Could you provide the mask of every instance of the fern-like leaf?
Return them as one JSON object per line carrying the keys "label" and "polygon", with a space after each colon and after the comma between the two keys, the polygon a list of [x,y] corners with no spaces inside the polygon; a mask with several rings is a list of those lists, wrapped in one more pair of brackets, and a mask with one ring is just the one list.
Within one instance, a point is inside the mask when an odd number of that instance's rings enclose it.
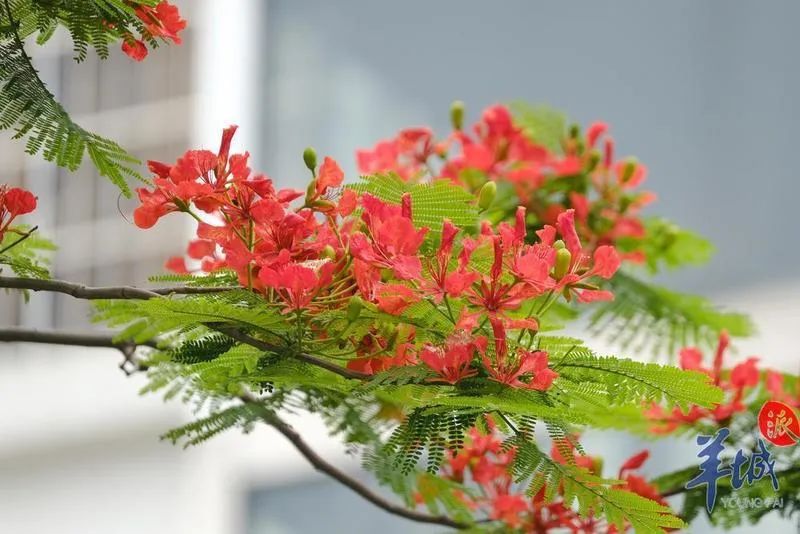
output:
{"label": "fern-like leaf", "polygon": [[721,311],[702,297],[675,292],[640,280],[625,272],[619,272],[609,281],[608,288],[616,295],[612,302],[599,303],[592,313],[590,319],[590,329],[594,334],[604,336],[617,346],[637,352],[649,351],[656,355],[670,357],[676,354],[679,348],[690,345],[709,347],[714,346],[721,331],[726,330],[731,336],[746,337],[753,333],[754,327],[747,316],[739,313]]}
{"label": "fern-like leaf", "polygon": [[[66,111],[44,84],[25,50],[21,36],[25,27],[18,20],[18,13],[27,14],[27,26],[31,26],[30,18],[35,6],[46,3],[21,1],[13,4],[8,0],[3,0],[0,34],[0,129],[14,129],[14,139],[26,138],[26,151],[32,155],[40,153],[45,159],[71,171],[78,169],[86,153],[100,174],[113,182],[125,196],[132,196],[126,181],[129,177],[142,180],[142,176],[133,168],[141,163],[113,141],[86,130],[74,122]],[[101,48],[107,47],[107,35],[101,30],[92,31],[87,28],[101,27],[102,9],[98,14],[94,26],[80,20],[80,13],[77,4],[97,6],[99,2],[72,2],[66,3],[75,6],[74,17],[65,19],[72,22],[71,28],[77,32],[80,27],[87,31],[76,42],[78,57],[85,57],[85,43],[90,42]],[[43,18],[40,25],[49,32],[55,23],[53,19],[46,19],[45,15],[51,11],[37,11]],[[55,9],[53,17],[65,16],[61,10]],[[103,2],[110,5],[118,2]]]}

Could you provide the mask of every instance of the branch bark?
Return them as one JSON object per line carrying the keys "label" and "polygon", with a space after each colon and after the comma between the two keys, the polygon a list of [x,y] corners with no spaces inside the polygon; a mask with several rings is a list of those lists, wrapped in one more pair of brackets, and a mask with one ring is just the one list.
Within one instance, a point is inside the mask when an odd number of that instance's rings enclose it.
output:
{"label": "branch bark", "polygon": [[146,289],[129,286],[116,286],[92,287],[61,280],[47,280],[31,278],[5,277],[0,276],[0,288],[30,290],[35,292],[44,291],[66,294],[76,298],[88,300],[107,299],[133,299],[144,300],[174,294],[199,294],[216,293],[235,289],[230,287],[193,287],[181,286],[164,288]]}
{"label": "branch bark", "polygon": [[119,366],[128,376],[133,372],[147,368],[135,359],[135,352],[139,345],[157,349],[156,341],[148,341],[140,343],[129,341],[115,341],[110,335],[89,333],[72,333],[48,331],[30,330],[18,328],[0,329],[0,342],[18,342],[102,348],[111,348],[119,350],[125,359]]}
{"label": "branch bark", "polygon": [[[468,524],[462,523],[444,516],[433,516],[392,503],[376,493],[360,482],[326,461],[313,450],[293,428],[277,416],[265,410],[261,418],[267,425],[274,428],[291,442],[301,455],[317,470],[327,475],[353,491],[368,501],[389,513],[418,522],[440,525],[460,529],[469,528]],[[154,341],[137,344],[130,342],[116,342],[111,336],[103,334],[83,334],[28,330],[11,328],[0,330],[0,342],[17,342],[40,343],[119,349],[126,357],[126,362],[130,362],[138,370],[144,370],[143,366],[128,355],[128,350],[134,351],[138,346],[156,347]],[[259,347],[266,344],[243,334],[238,334],[234,339]],[[238,396],[242,402],[261,404],[258,398],[249,393]]]}
{"label": "branch bark", "polygon": [[[146,300],[172,294],[203,294],[231,290],[231,287],[175,287],[155,289],[145,289],[129,286],[116,286],[92,287],[60,280],[45,280],[30,278],[0,277],[0,288],[55,292],[69,295],[75,298],[90,300],[101,299],[123,299]],[[345,378],[365,380],[369,375],[348,369],[309,354],[300,353],[293,356],[298,359],[337,374]],[[208,323],[209,327],[219,331],[236,340],[262,350],[272,352],[280,352],[284,349],[251,337],[234,327],[224,327]]]}

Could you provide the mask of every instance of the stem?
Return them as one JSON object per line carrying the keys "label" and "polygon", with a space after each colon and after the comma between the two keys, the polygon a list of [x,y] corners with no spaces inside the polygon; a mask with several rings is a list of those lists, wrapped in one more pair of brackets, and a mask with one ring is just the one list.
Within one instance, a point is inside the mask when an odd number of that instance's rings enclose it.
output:
{"label": "stem", "polygon": [[0,250],[0,254],[2,254],[13,248],[30,237],[38,228],[38,226],[34,226],[34,227],[24,233],[17,239],[5,247]]}

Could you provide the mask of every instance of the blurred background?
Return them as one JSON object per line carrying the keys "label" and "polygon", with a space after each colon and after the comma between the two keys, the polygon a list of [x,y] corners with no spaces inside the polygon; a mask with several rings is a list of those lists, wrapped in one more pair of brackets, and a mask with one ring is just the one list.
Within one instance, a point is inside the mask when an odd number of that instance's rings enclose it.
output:
{"label": "blurred background", "polygon": [[[447,132],[449,102],[464,99],[473,120],[486,105],[518,99],[554,105],[582,124],[601,119],[611,124],[620,152],[634,154],[650,168],[648,187],[660,196],[653,210],[712,239],[719,251],[708,266],[665,275],[663,281],[674,288],[708,295],[721,305],[753,314],[759,336],[738,344],[737,359],[756,353],[768,365],[798,372],[800,355],[793,337],[800,319],[796,202],[800,192],[796,148],[800,121],[799,4],[791,1],[620,2],[426,1],[200,0],[178,3],[189,22],[183,46],[162,46],[139,65],[118,52],[105,62],[92,59],[75,65],[68,39],[29,49],[49,86],[81,124],[113,138],[141,158],[173,161],[188,148],[217,148],[221,129],[232,122],[241,126],[234,148],[251,151],[253,169],[265,172],[281,185],[303,187],[307,178],[300,154],[308,144],[337,159],[351,177],[355,175],[354,152],[406,126],[426,124]],[[179,404],[136,395],[143,382],[120,373],[116,351],[0,344],[0,533],[171,533],[272,534],[318,532],[436,532],[388,515],[314,473],[281,436],[261,428],[248,436],[228,435],[188,452],[157,440],[159,434],[191,417]],[[25,185],[39,196],[40,207],[30,220],[61,246],[54,263],[56,277],[93,285],[143,284],[169,256],[181,253],[191,229],[172,217],[148,232],[134,228],[130,215],[135,205],[87,166],[72,175],[23,153],[23,145],[0,133],[1,182]],[[86,303],[64,296],[34,295],[27,306],[17,294],[1,293],[0,324],[79,331],[91,329]],[[588,435],[587,451],[605,453],[611,467],[644,445],[625,435]],[[658,446],[644,472],[654,475],[695,462],[695,446]],[[324,456],[358,473],[357,467],[313,420],[295,421]],[[772,519],[758,530],[789,531],[789,524]],[[700,521],[692,532],[714,532]]]}

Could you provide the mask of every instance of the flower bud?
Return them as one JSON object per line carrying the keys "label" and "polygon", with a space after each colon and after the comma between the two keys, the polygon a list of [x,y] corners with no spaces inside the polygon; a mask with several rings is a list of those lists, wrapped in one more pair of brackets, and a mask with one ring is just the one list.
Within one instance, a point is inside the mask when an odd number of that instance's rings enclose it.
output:
{"label": "flower bud", "polygon": [[565,248],[559,248],[556,252],[556,260],[554,272],[554,277],[558,280],[562,279],[567,273],[569,269],[571,261],[571,255],[570,251]]}
{"label": "flower bud", "polygon": [[320,255],[322,259],[332,260],[336,260],[336,252],[334,248],[330,245],[326,245],[321,251]]}
{"label": "flower bud", "polygon": [[465,105],[463,101],[457,100],[452,103],[450,111],[450,116],[452,127],[456,130],[461,130],[463,126],[463,122],[465,111]]}
{"label": "flower bud", "polygon": [[566,248],[565,247],[565,244],[563,240],[559,239],[560,240],[556,240],[553,244],[553,248],[557,250]]}
{"label": "flower bud", "polygon": [[316,171],[317,162],[317,158],[315,150],[311,147],[307,147],[303,153],[303,160],[307,168],[313,173]]}
{"label": "flower bud", "polygon": [[361,298],[357,296],[353,296],[350,300],[347,307],[346,316],[349,322],[352,322],[358,319],[362,310],[363,306],[363,302]]}
{"label": "flower bud", "polygon": [[478,195],[478,207],[483,211],[489,208],[495,199],[497,191],[497,184],[493,181],[487,181],[481,188]]}
{"label": "flower bud", "polygon": [[314,201],[311,205],[311,207],[320,212],[325,213],[329,213],[334,211],[336,207],[335,203],[331,201],[324,199],[320,199]]}
{"label": "flower bud", "polygon": [[572,139],[576,139],[579,137],[580,133],[580,126],[577,124],[571,124],[569,128],[569,137]]}
{"label": "flower bud", "polygon": [[637,166],[637,161],[633,158],[628,158],[625,162],[622,172],[621,181],[623,184],[628,182],[633,176]]}
{"label": "flower bud", "polygon": [[306,194],[306,202],[308,203],[317,196],[316,186],[317,187],[317,179],[312,179],[309,183],[307,187]]}
{"label": "flower bud", "polygon": [[602,158],[601,152],[597,149],[592,149],[589,153],[586,172],[590,173],[595,170],[597,166]]}

